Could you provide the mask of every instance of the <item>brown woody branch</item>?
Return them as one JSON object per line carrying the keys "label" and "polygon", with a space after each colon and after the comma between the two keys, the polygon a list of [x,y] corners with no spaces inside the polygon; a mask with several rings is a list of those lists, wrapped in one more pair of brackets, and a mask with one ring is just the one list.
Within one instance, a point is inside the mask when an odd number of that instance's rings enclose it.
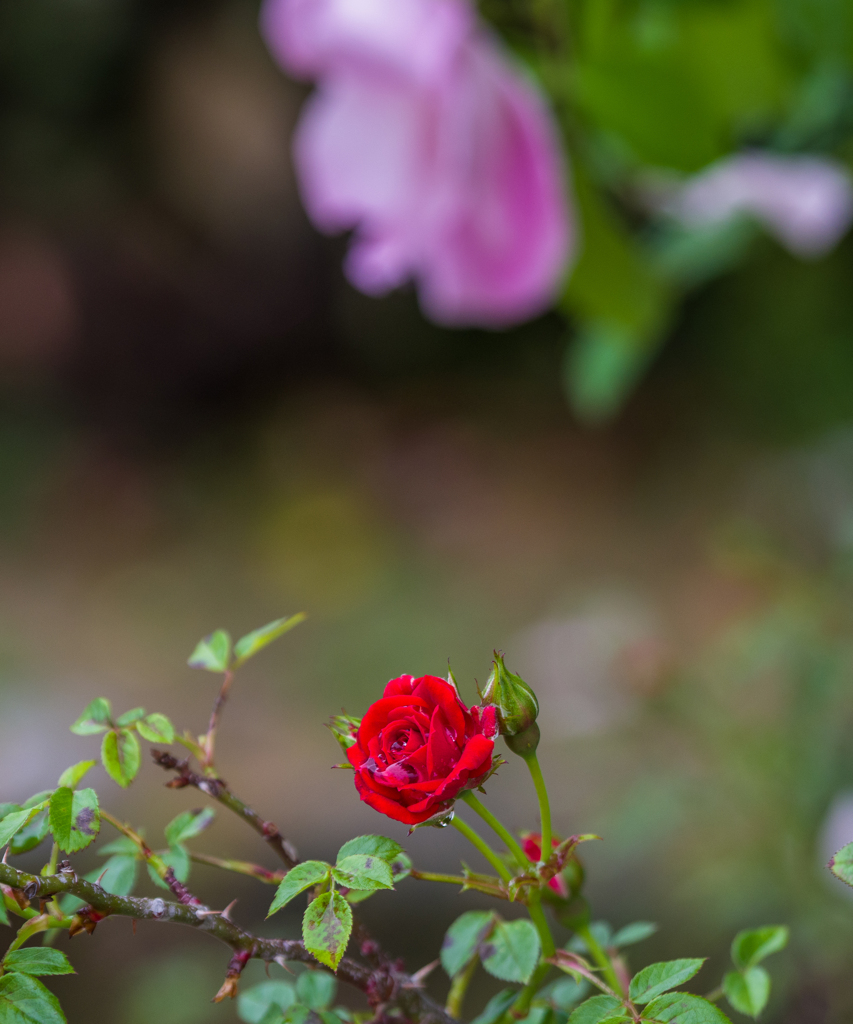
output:
{"label": "brown woody branch", "polygon": [[[78,878],[70,868],[53,875],[38,876],[20,871],[5,863],[0,863],[0,884],[11,887],[19,904],[26,905],[27,900],[43,900],[61,893],[68,893],[84,900],[97,920],[110,916],[121,916],[139,920],[152,920],[185,925],[207,933],[230,947],[234,953],[229,968],[230,976],[250,959],[283,963],[287,961],[301,962],[317,967],[318,963],[301,941],[260,937],[247,932],[221,914],[214,915],[198,906],[155,898],[123,897],[110,894],[98,885]],[[427,1024],[459,1024],[420,989],[419,985],[395,963],[384,963],[372,969],[349,958],[343,958],[337,970],[338,978],[363,992],[379,1017],[389,1010],[397,1010],[407,1019]],[[86,931],[94,930],[94,922]]]}
{"label": "brown woody branch", "polygon": [[294,847],[281,833],[275,824],[264,819],[230,791],[225,781],[219,778],[201,775],[191,770],[187,760],[179,760],[169,753],[152,749],[151,754],[154,762],[166,770],[178,773],[166,785],[171,788],[195,787],[228,808],[249,824],[265,841],[289,869],[298,864],[298,856]]}

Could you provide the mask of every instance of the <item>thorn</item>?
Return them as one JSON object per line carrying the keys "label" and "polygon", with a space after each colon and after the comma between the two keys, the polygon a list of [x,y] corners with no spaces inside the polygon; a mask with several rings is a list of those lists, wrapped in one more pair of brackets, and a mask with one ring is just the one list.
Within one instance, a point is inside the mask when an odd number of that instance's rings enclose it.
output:
{"label": "thorn", "polygon": [[294,974],[295,972],[289,967],[286,959],[283,955],[279,955],[274,958],[274,962],[275,962],[284,969],[287,973]]}
{"label": "thorn", "polygon": [[409,983],[406,984],[402,987],[409,988],[422,988],[426,979],[439,964],[441,960],[437,959],[422,967],[411,976]]}
{"label": "thorn", "polygon": [[230,902],[221,913],[221,916],[226,920],[231,921],[230,914],[231,911],[238,901],[236,898]]}
{"label": "thorn", "polygon": [[7,859],[9,851],[9,846],[7,845],[4,852],[2,860],[2,864],[6,865],[7,863]]}
{"label": "thorn", "polygon": [[210,916],[214,916],[223,915],[226,911],[218,910],[196,910],[196,916],[200,918],[204,918]]}
{"label": "thorn", "polygon": [[95,884],[99,886],[101,882],[107,873],[108,867],[102,871],[102,872],[95,882]]}

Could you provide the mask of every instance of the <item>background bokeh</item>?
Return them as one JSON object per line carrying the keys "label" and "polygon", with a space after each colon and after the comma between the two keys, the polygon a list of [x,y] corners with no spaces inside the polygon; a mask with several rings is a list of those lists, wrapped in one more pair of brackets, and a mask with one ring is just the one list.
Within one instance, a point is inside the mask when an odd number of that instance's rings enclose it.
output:
{"label": "background bokeh", "polygon": [[[352,291],[339,271],[344,242],[317,237],[302,214],[287,154],[303,91],[275,69],[256,31],[256,5],[248,0],[3,0],[0,20],[0,800],[20,800],[52,783],[65,766],[95,752],[96,739],[73,737],[66,728],[93,696],[167,713],[181,727],[204,728],[217,681],[185,667],[197,638],[218,626],[238,635],[275,617],[304,609],[310,619],[241,671],[220,732],[219,759],[223,776],[309,855],[328,857],[351,835],[376,829],[402,839],[404,830],[359,804],[324,721],[342,707],[359,714],[394,674],[454,671],[469,702],[497,646],[541,697],[544,771],[552,781],[558,829],[602,834],[584,853],[598,914],[618,926],[643,917],[662,926],[634,961],[711,954],[707,989],[724,969],[727,944],[738,927],[789,922],[792,947],[776,964],[772,1022],[832,1024],[853,1015],[853,902],[824,868],[830,853],[853,838],[853,248],[849,239],[823,261],[801,263],[761,235],[714,275],[671,314],[665,345],[628,366],[592,362],[610,419],[593,427],[565,402],[566,322],[556,313],[509,332],[445,331],[424,322],[409,291],[377,302]],[[741,79],[736,94],[755,116],[740,122],[738,139],[765,138],[767,121],[797,108],[804,135],[844,154],[851,116],[849,1],[752,3],[729,0],[597,1],[626,23],[620,53],[634,45],[652,67],[679,18],[714,20],[721,71],[784,58],[790,70]],[[108,920],[92,936],[62,942],[80,973],[55,983],[71,1022],[203,1024],[236,1020],[232,1004],[210,1005],[228,959],[217,945],[191,932]],[[686,95],[672,108],[686,57],[648,75],[601,57],[620,90],[587,89],[583,118],[599,118],[598,158],[621,136],[647,159],[694,166],[651,145],[699,131]],[[416,969],[433,958],[448,921],[478,900],[409,883],[364,905],[365,920]],[[100,774],[102,800],[158,841],[164,824],[200,795],[163,790],[164,774],[148,765],[127,794]],[[191,885],[216,907],[239,897],[235,918],[256,926],[272,893],[198,867]],[[490,782],[489,797],[515,828],[533,825],[531,786],[516,763]],[[222,813],[196,848],[269,863],[264,847]],[[421,829],[407,843],[418,867],[449,868],[465,853],[459,835]],[[592,290],[620,299],[619,256]],[[276,934],[297,934],[297,912],[260,925]],[[640,123],[632,112],[641,97],[660,116]]]}

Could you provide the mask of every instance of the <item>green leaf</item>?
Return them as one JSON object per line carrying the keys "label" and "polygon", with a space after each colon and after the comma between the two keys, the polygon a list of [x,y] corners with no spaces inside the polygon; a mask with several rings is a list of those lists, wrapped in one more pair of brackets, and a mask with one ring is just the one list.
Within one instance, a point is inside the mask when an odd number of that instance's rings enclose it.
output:
{"label": "green leaf", "polygon": [[30,975],[59,975],[75,973],[66,955],[61,951],[43,947],[16,949],[7,953],[2,962],[4,969]]}
{"label": "green leaf", "polygon": [[191,668],[202,669],[213,672],[225,672],[229,666],[231,646],[231,638],[227,631],[220,629],[200,640],[195,649],[188,660],[188,664]]}
{"label": "green leaf", "polygon": [[589,982],[584,979],[578,981],[571,978],[562,978],[551,985],[548,991],[548,997],[558,1009],[568,1012],[586,995],[590,987]]}
{"label": "green leaf", "polygon": [[731,949],[732,960],[737,967],[745,969],[756,965],[770,955],[783,949],[787,944],[789,933],[787,926],[767,926],[761,928],[742,931],[735,936]]}
{"label": "green leaf", "polygon": [[504,989],[491,998],[481,1013],[473,1020],[470,1024],[494,1024],[501,1019],[506,1011],[512,1004],[519,993],[514,989]]}
{"label": "green leaf", "polygon": [[490,933],[496,922],[495,916],[492,912],[475,910],[464,913],[453,922],[447,931],[443,941],[440,956],[442,965],[448,975],[452,978],[466,966],[474,955],[479,945]]}
{"label": "green leaf", "polygon": [[54,790],[45,790],[35,794],[26,800],[21,806],[28,809],[34,808],[38,805],[45,806],[52,794]]}
{"label": "green leaf", "polygon": [[0,803],[0,821],[10,813],[19,811],[23,808],[19,804],[8,802]]}
{"label": "green leaf", "polygon": [[137,732],[146,740],[150,742],[169,744],[174,743],[175,733],[174,727],[168,717],[159,713],[153,713],[136,723]]}
{"label": "green leaf", "polygon": [[[186,883],[189,878],[191,867],[190,857],[186,849],[180,845],[175,845],[164,851],[160,851],[160,856],[167,866],[171,868],[178,881]],[[157,886],[168,890],[168,885],[157,874],[149,864],[148,869],[149,875]]]}
{"label": "green leaf", "polygon": [[16,833],[9,844],[10,854],[19,855],[35,848],[42,842],[47,835],[50,827],[47,809],[39,812],[35,817]]}
{"label": "green leaf", "polygon": [[66,1024],[66,1019],[56,997],[40,982],[35,978],[17,972],[7,974],[0,978],[0,1024]]}
{"label": "green leaf", "polygon": [[[297,1003],[286,1010],[281,1020],[281,1024],[307,1024],[311,1016],[311,1012],[309,1008],[301,1004]],[[270,1024],[266,1020],[261,1024]]]}
{"label": "green leaf", "polygon": [[629,998],[636,1003],[647,1003],[663,993],[682,984],[694,976],[701,968],[705,961],[705,958],[690,958],[657,963],[650,965],[637,973],[631,981],[629,989]]}
{"label": "green leaf", "polygon": [[332,975],[323,971],[308,970],[303,972],[298,978],[296,984],[296,992],[299,1002],[316,1011],[326,1010],[334,1000],[337,992],[337,979]]}
{"label": "green leaf", "polygon": [[336,861],[339,867],[343,859],[356,855],[374,856],[391,863],[403,853],[403,849],[400,844],[389,838],[377,835],[364,835],[355,838],[344,844],[338,852]]}
{"label": "green leaf", "polygon": [[280,883],[277,891],[268,913],[268,917],[279,910],[298,894],[326,879],[330,871],[330,865],[324,862],[316,861],[305,861],[291,869]]}
{"label": "green leaf", "polygon": [[575,1009],[569,1018],[568,1024],[598,1024],[610,1017],[623,1006],[618,998],[605,995],[600,995],[589,998]]}
{"label": "green leaf", "polygon": [[[139,856],[139,851],[135,842],[129,838],[123,835],[110,842],[100,847],[97,852],[99,856],[116,855]],[[137,831],[141,837],[142,831],[141,829]]]}
{"label": "green leaf", "polygon": [[130,896],[135,887],[138,875],[139,861],[136,857],[118,855],[110,858],[106,863],[99,874],[100,880],[99,884],[106,892],[119,896]]}
{"label": "green leaf", "polygon": [[238,997],[237,1012],[240,1019],[248,1024],[260,1024],[270,1007],[277,1007],[283,1014],[296,1000],[295,988],[290,982],[276,980],[263,982],[240,993]]}
{"label": "green leaf", "polygon": [[6,846],[15,834],[30,822],[40,811],[35,808],[24,808],[19,811],[16,811],[6,815],[0,822],[0,849]]}
{"label": "green leaf", "polygon": [[78,735],[89,735],[103,732],[108,728],[111,715],[111,702],[105,698],[96,698],[86,708],[82,714],[70,728],[72,732]]}
{"label": "green leaf", "polygon": [[730,1020],[718,1007],[701,997],[686,993],[668,993],[655,1000],[647,1006],[643,1014],[643,1020],[663,1024],[731,1024]]}
{"label": "green leaf", "polygon": [[122,714],[116,721],[116,725],[120,727],[129,726],[145,716],[147,712],[142,708],[136,708]]}
{"label": "green leaf", "polygon": [[734,1009],[746,1015],[757,1018],[765,1007],[769,998],[771,983],[770,975],[763,967],[753,966],[744,971],[732,971],[727,973],[723,980],[723,987],[727,1000]]}
{"label": "green leaf", "polygon": [[74,791],[67,787],[59,787],[50,799],[50,828],[60,849],[69,853],[83,849],[93,841],[100,830],[100,818],[98,798],[96,792],[90,788]]}
{"label": "green leaf", "polygon": [[538,963],[541,945],[539,935],[533,923],[528,920],[520,919],[510,922],[499,922],[488,938],[481,946],[481,955],[483,967],[493,976],[505,981],[524,983],[528,981]]}
{"label": "green leaf", "polygon": [[165,827],[164,834],[169,845],[174,846],[198,835],[208,827],[215,818],[215,812],[209,808],[187,811],[180,814]]}
{"label": "green leaf", "polygon": [[332,870],[333,877],[342,885],[352,889],[362,890],[393,889],[393,880],[390,865],[384,860],[372,855],[356,854],[343,858]]}
{"label": "green leaf", "polygon": [[101,758],[105,769],[112,779],[123,788],[127,788],[134,779],[140,768],[141,758],[139,743],[133,732],[128,729],[107,731],[102,743]]}
{"label": "green leaf", "polygon": [[393,881],[396,883],[409,876],[413,867],[411,859],[405,852],[401,852],[393,860],[389,862],[391,868]]}
{"label": "green leaf", "polygon": [[293,616],[278,619],[245,635],[238,640],[234,646],[234,668],[238,667],[273,641],[306,619],[305,613],[299,613]]}
{"label": "green leaf", "polygon": [[[611,946],[613,942],[612,930],[609,924],[605,921],[595,921],[590,923],[589,930],[595,940],[603,947]],[[582,953],[588,953],[588,947],[585,939],[579,935],[575,935],[568,944],[567,948],[575,952]]]}
{"label": "green leaf", "polygon": [[84,760],[70,767],[63,772],[58,781],[58,786],[75,789],[79,783],[89,770],[97,764],[97,760]]}
{"label": "green leaf", "polygon": [[315,899],[308,907],[303,918],[302,934],[305,946],[319,961],[335,971],[346,948],[352,928],[352,911],[346,900],[338,892],[327,892]]}
{"label": "green leaf", "polygon": [[611,944],[618,948],[637,943],[644,940],[654,934],[658,929],[657,924],[640,921],[628,925],[619,930],[613,937]]}
{"label": "green leaf", "polygon": [[839,850],[830,860],[828,865],[833,874],[847,884],[853,887],[853,843],[850,843]]}
{"label": "green leaf", "polygon": [[10,923],[2,892],[0,892],[0,924],[10,926]]}

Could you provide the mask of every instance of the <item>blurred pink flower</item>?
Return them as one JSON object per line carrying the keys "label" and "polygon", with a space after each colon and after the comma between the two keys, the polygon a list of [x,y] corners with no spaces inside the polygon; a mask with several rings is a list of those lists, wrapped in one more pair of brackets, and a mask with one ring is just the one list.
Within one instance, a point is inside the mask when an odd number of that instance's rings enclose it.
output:
{"label": "blurred pink flower", "polygon": [[823,157],[804,155],[789,156],[769,153],[750,152],[736,155],[722,160],[689,180],[668,207],[669,211],[688,226],[718,223],[737,214],[750,214],[793,253],[806,258],[823,255],[836,245],[853,220],[853,187],[849,171],[839,163]]}
{"label": "blurred pink flower", "polygon": [[263,32],[275,56],[289,73],[319,81],[317,90],[308,101],[294,139],[295,160],[304,202],[313,221],[326,232],[356,229],[344,269],[354,285],[369,294],[381,294],[414,277],[418,284],[422,308],[435,321],[453,325],[503,326],[546,310],[556,295],[575,244],[566,201],[562,150],[546,103],[479,23],[467,0],[266,0],[261,16]]}

